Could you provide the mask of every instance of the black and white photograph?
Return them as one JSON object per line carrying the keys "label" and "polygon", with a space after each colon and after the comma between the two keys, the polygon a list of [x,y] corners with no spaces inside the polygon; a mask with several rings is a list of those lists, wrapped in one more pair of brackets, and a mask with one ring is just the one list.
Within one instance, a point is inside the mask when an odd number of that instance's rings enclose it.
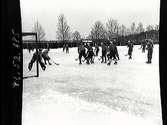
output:
{"label": "black and white photograph", "polygon": [[69,125],[108,125],[115,124],[120,125],[124,124],[131,125],[161,125],[161,109],[160,96],[159,73],[159,14],[160,0],[116,0],[63,0],[28,0],[21,0],[22,20],[22,32],[28,32],[37,33],[37,37],[29,35],[23,37],[23,104],[22,125],[46,125],[50,124]]}
{"label": "black and white photograph", "polygon": [[[20,87],[22,95],[20,104],[21,108],[21,125],[163,125],[161,99],[159,47],[160,11],[160,0],[20,0],[20,8],[21,30],[16,30],[11,24],[10,31],[10,39],[14,48],[20,48],[21,54],[13,53],[12,62],[12,66],[18,69],[18,74],[11,72],[13,80],[17,81],[16,77],[21,75],[22,83],[13,82],[11,88],[15,89]],[[22,68],[15,63],[22,61]],[[16,20],[14,25],[20,25]],[[21,43],[17,44],[20,39]]]}

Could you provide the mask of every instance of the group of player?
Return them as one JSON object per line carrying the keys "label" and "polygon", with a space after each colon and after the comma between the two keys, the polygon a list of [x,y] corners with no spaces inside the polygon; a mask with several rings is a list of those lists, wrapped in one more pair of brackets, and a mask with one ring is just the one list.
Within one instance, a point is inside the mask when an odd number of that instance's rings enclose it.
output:
{"label": "group of player", "polygon": [[[89,43],[88,42],[85,46],[83,42],[81,42],[78,47],[78,52],[79,56],[78,57],[76,60],[79,60],[79,64],[81,64],[86,61],[86,64],[93,64],[94,62],[94,58],[97,57],[98,57],[100,48],[100,46],[96,43],[94,48],[93,50],[93,46]],[[117,61],[120,60],[118,50],[116,45],[111,41],[110,40],[109,46],[107,43],[103,42],[101,44],[101,54],[100,58],[97,59],[102,61],[100,62],[103,63],[107,63],[108,67],[111,63],[113,59],[115,65],[116,63],[117,65]],[[49,61],[52,61],[54,64],[59,65],[59,64],[54,62],[49,56],[48,54],[50,49],[48,48],[43,51],[40,49],[34,53],[31,60],[28,65],[28,69],[31,70],[33,65],[37,59],[42,69],[44,70],[46,69],[47,61],[49,65],[53,64]],[[148,59],[146,63],[150,64],[152,59],[153,47],[153,41],[150,39],[146,39],[141,41],[141,45],[140,50],[142,47],[142,52],[144,53],[146,48],[148,50],[147,59]],[[127,44],[128,49],[128,53],[124,56],[129,56],[129,59],[132,59],[133,46],[134,46],[133,42],[129,40]],[[69,53],[69,47],[66,45],[67,46],[63,47],[63,51],[65,50],[64,48],[66,48],[66,53]],[[84,58],[84,60],[81,59]],[[44,59],[44,63],[43,61]]]}
{"label": "group of player", "polygon": [[[102,52],[99,60],[101,60],[101,63],[107,63],[108,67],[111,63],[113,59],[115,65],[116,63],[117,65],[117,61],[120,60],[118,50],[116,45],[111,41],[110,42],[108,46],[107,43],[103,42],[101,44],[101,52]],[[79,56],[78,58],[79,60],[79,64],[83,64],[81,63],[86,61],[87,64],[91,64],[95,62],[94,61],[95,56],[98,56],[99,50],[99,46],[96,42],[94,52],[92,45],[89,43],[88,43],[85,45],[81,42],[78,48],[78,52]],[[153,47],[153,41],[150,39],[144,39],[146,40],[142,40],[141,43],[142,52],[144,53],[146,48],[148,50],[147,59],[148,59],[146,63],[150,64],[152,59]],[[128,54],[124,55],[127,56],[129,56],[129,59],[132,59],[132,55],[134,43],[132,43],[134,42],[129,40],[127,44],[128,50]],[[82,60],[82,56],[84,59],[85,60]]]}
{"label": "group of player", "polygon": [[[87,64],[91,64],[95,62],[94,61],[95,56],[98,56],[99,52],[100,49],[98,44],[95,45],[95,48],[93,52],[93,48],[91,44],[89,43],[86,44],[88,45],[85,45],[81,42],[78,48],[78,53],[79,55],[78,60],[79,58],[79,64],[82,64],[82,57],[83,57]],[[102,56],[100,56],[101,63],[107,63],[107,65],[110,65],[112,60],[116,61],[113,63],[116,64],[117,64],[117,60],[119,60],[119,56],[118,51],[116,45],[112,44],[114,43],[112,42],[111,41],[108,47],[106,43],[101,43],[102,52]],[[107,62],[108,59],[108,64]]]}
{"label": "group of player", "polygon": [[[38,52],[36,51],[33,55],[31,60],[28,65],[28,69],[31,70],[33,65],[36,60],[38,60],[39,63],[42,69],[45,70],[46,69],[47,61],[49,65],[53,64],[50,62],[51,59],[48,54],[50,49],[49,48],[44,50],[43,52],[41,48],[40,48]],[[43,61],[44,59],[44,63]]]}

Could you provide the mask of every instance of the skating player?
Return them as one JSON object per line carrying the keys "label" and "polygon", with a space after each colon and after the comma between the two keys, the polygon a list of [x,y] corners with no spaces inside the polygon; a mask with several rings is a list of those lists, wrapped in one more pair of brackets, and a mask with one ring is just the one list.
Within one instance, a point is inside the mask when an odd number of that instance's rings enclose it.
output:
{"label": "skating player", "polygon": [[66,49],[66,53],[69,53],[69,45],[67,43],[65,47]]}
{"label": "skating player", "polygon": [[128,50],[129,59],[132,59],[132,55],[133,47],[133,42],[132,41],[128,41],[128,46],[127,44]]}
{"label": "skating player", "polygon": [[147,48],[146,49],[148,50],[147,57],[148,61],[146,63],[150,64],[152,59],[153,49],[154,45],[153,47],[153,42],[150,38],[148,41],[147,39]]}
{"label": "skating player", "polygon": [[63,47],[63,53],[65,50],[66,44],[64,44]]}
{"label": "skating player", "polygon": [[117,64],[117,59],[119,59],[119,57],[116,45],[115,46],[111,40],[108,50],[108,54],[107,55],[109,58],[109,63],[108,61],[107,65],[110,65],[113,59],[115,61],[114,64]]}
{"label": "skating player", "polygon": [[45,64],[42,62],[42,49],[39,49],[38,55],[37,52],[34,53],[32,58],[28,66],[29,72],[31,70],[34,62],[38,59],[38,63],[39,62],[42,69],[45,70],[46,68]]}
{"label": "skating player", "polygon": [[82,64],[82,61],[81,60],[83,56],[86,60],[86,52],[85,54],[86,50],[82,42],[81,42],[78,48],[79,60],[79,64]]}
{"label": "skating player", "polygon": [[[106,45],[102,42],[101,44],[102,52],[102,58],[101,56],[102,60],[101,63],[104,63],[102,62],[107,63],[106,55],[107,53],[107,49],[108,49]],[[105,61],[104,62],[104,60],[105,60]]]}
{"label": "skating player", "polygon": [[[118,50],[116,45],[114,45],[114,44],[111,40],[110,44],[111,42],[114,46],[115,48],[115,52],[117,53],[115,53],[117,60],[120,60]],[[108,46],[107,54],[107,58],[109,62],[110,56],[110,48]]]}
{"label": "skating player", "polygon": [[147,45],[146,40],[143,40],[141,43],[142,53],[145,53],[146,45],[146,43]]}
{"label": "skating player", "polygon": [[115,44],[116,54],[117,60],[120,60],[118,50],[116,45]]}
{"label": "skating player", "polygon": [[97,43],[96,42],[95,49],[96,56],[98,56],[99,51],[99,47]]}
{"label": "skating player", "polygon": [[87,52],[86,57],[87,63],[86,61],[87,64],[94,63],[93,57],[94,55],[93,49],[91,45],[90,44],[89,42],[87,46]]}
{"label": "skating player", "polygon": [[46,62],[48,61],[48,64],[51,65],[50,60],[51,59],[48,54],[49,53],[49,49],[47,49],[42,52],[42,57],[44,60],[45,66],[47,63]]}

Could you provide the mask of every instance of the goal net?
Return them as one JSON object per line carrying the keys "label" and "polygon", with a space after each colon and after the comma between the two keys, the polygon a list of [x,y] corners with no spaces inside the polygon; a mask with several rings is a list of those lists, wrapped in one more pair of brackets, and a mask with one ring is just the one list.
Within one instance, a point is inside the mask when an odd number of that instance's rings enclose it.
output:
{"label": "goal net", "polygon": [[[22,40],[23,48],[23,79],[28,78],[34,77],[38,77],[39,75],[38,61],[36,58],[34,61],[33,57],[34,53],[37,53],[38,55],[38,48],[37,37],[37,33],[29,32],[25,32],[21,34],[23,35],[22,36],[23,42]],[[30,69],[30,64],[33,67],[31,68]]]}

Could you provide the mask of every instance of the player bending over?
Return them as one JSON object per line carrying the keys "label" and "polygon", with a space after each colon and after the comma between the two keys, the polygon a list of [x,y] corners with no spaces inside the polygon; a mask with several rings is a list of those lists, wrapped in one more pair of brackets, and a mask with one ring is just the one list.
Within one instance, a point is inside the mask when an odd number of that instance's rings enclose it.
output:
{"label": "player bending over", "polygon": [[46,62],[48,61],[48,64],[51,65],[50,60],[51,59],[48,54],[49,53],[49,49],[47,49],[42,52],[42,57],[44,60],[45,66],[47,63]]}
{"label": "player bending over", "polygon": [[42,49],[39,49],[39,51],[37,55],[37,51],[34,53],[32,58],[29,64],[28,65],[29,72],[31,70],[34,62],[38,59],[38,63],[39,62],[42,69],[45,70],[46,68],[45,64],[42,62]]}
{"label": "player bending over", "polygon": [[89,64],[92,63],[90,64],[94,63],[94,59],[93,58],[95,54],[94,54],[92,46],[91,46],[89,42],[87,48],[86,60],[87,62],[85,63]]}

